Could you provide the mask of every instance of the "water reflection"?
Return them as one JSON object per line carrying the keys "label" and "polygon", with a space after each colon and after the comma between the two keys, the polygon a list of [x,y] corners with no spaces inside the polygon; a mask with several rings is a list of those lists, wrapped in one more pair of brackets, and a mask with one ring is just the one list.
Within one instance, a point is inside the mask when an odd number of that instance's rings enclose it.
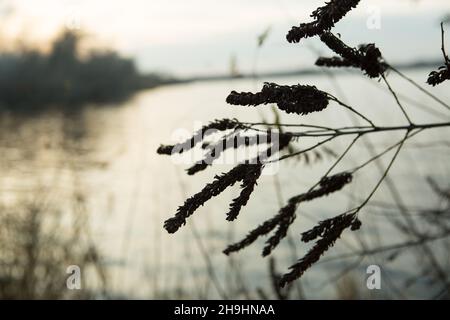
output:
{"label": "water reflection", "polygon": [[[30,117],[8,113],[1,114],[0,202],[3,220],[17,217],[17,229],[3,223],[2,243],[12,245],[11,239],[21,239],[22,235],[37,237],[22,227],[33,228],[55,240],[52,245],[31,249],[30,244],[41,244],[34,238],[28,239],[17,252],[15,248],[2,249],[2,279],[7,275],[28,285],[32,283],[26,275],[32,268],[10,259],[37,250],[44,255],[30,256],[25,264],[36,264],[36,283],[53,275],[52,283],[39,288],[38,292],[24,291],[11,292],[5,284],[3,294],[39,296],[39,292],[48,292],[48,297],[64,297],[69,294],[65,288],[65,269],[68,264],[76,264],[91,269],[85,282],[88,294],[100,297],[138,297],[143,298],[182,297],[209,298],[213,297],[260,298],[277,296],[271,283],[274,274],[285,270],[294,261],[303,255],[307,247],[299,243],[298,234],[323,217],[329,217],[353,206],[371,186],[378,173],[375,169],[364,171],[343,195],[330,196],[326,202],[306,204],[298,213],[299,218],[290,237],[274,254],[276,266],[259,256],[262,242],[228,259],[221,252],[228,244],[240,239],[249,230],[275,213],[287,198],[309,187],[328,166],[333,157],[325,157],[312,165],[303,160],[287,162],[276,176],[270,175],[263,176],[252,199],[235,223],[225,222],[224,209],[237,194],[238,188],[212,201],[196,213],[179,233],[170,236],[162,229],[163,221],[171,216],[184,199],[201,189],[214,175],[227,169],[229,165],[214,166],[193,178],[186,175],[185,166],[173,164],[169,158],[157,156],[156,149],[162,143],[169,142],[174,131],[181,128],[193,131],[196,120],[204,123],[224,117],[256,121],[254,110],[226,106],[223,99],[230,90],[250,90],[254,84],[248,80],[240,80],[171,86],[143,92],[119,106],[87,106],[74,112],[52,110],[40,115]],[[418,275],[415,269],[416,256],[402,252],[401,257],[372,256],[357,264],[354,260],[339,260],[322,263],[310,271],[301,283],[292,288],[289,297],[331,297],[335,295],[337,277],[347,266],[353,266],[351,275],[344,278],[348,287],[358,287],[365,282],[365,266],[374,263],[385,265],[388,290],[377,294],[382,297],[394,297],[398,292],[407,297],[429,297],[434,287],[424,285],[434,279],[432,275]],[[426,176],[431,176],[443,189],[448,187],[448,146],[438,143],[446,140],[448,129],[422,134],[407,148],[391,173],[403,198],[408,205],[423,208],[434,207],[439,199],[424,182]],[[357,237],[344,237],[344,243],[336,247],[335,253],[350,252],[356,248],[391,244],[402,238],[390,224],[396,219],[389,188],[383,187],[373,202],[385,205],[373,206],[367,214],[363,230]],[[339,84],[355,105],[366,106],[364,110],[368,116],[385,124],[398,124],[402,117],[386,109],[392,102],[387,94],[352,76],[344,76]],[[302,120],[318,123],[337,123],[344,125],[353,121],[337,108],[331,108],[323,113],[306,117]],[[361,144],[345,164],[351,167],[367,158],[367,150]],[[307,79],[327,91],[333,92],[337,89],[328,79],[317,76]],[[413,111],[419,122],[439,120],[436,115],[417,108]],[[389,145],[396,136],[381,135],[371,141],[377,147]],[[428,105],[426,97],[415,95],[398,83],[400,91],[407,92],[412,99]],[[331,145],[333,150],[342,150],[348,142],[345,138]],[[282,115],[284,123],[299,121],[296,117]],[[260,115],[270,120],[271,112],[268,108]],[[404,289],[405,282],[414,276],[415,282]],[[280,83],[291,83],[293,79],[275,79]],[[11,276],[14,270],[22,270],[22,276]],[[39,266],[48,264],[48,270],[42,272]],[[364,290],[359,296],[372,295]]]}

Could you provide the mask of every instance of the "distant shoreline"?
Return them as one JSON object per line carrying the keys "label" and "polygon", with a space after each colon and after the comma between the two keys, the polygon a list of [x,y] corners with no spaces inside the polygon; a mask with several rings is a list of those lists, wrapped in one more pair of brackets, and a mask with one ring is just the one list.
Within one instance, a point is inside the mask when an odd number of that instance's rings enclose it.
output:
{"label": "distant shoreline", "polygon": [[[255,74],[249,73],[244,73],[237,75],[224,75],[196,76],[185,78],[177,78],[172,82],[167,83],[170,84],[210,81],[230,80],[237,79],[248,79],[255,78]],[[324,69],[319,67],[314,68],[291,70],[277,71],[261,72],[256,75],[259,78],[268,78],[293,76],[319,75],[324,73]],[[402,64],[396,64],[395,67],[402,70],[408,70],[424,68],[428,68],[430,71],[438,67],[444,63],[441,61],[417,61],[417,62]],[[332,69],[325,69],[329,71],[332,70],[333,74],[347,72],[342,69],[334,68]]]}

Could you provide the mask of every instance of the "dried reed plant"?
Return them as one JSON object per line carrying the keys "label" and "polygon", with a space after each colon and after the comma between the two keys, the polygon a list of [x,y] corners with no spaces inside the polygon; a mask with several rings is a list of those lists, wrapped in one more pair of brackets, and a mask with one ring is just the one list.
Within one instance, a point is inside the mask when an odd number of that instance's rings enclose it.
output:
{"label": "dried reed plant", "polygon": [[433,86],[437,85],[445,81],[446,80],[450,80],[450,60],[446,52],[445,47],[445,34],[444,30],[443,23],[441,23],[441,49],[444,59],[444,65],[440,67],[438,71],[432,71],[429,75],[427,82],[429,84]]}
{"label": "dried reed plant", "polygon": [[[299,278],[328,251],[346,230],[355,231],[361,228],[360,214],[386,178],[406,141],[427,129],[449,127],[450,122],[444,122],[417,124],[412,121],[398,95],[387,80],[387,71],[392,71],[438,102],[443,107],[450,111],[450,106],[388,64],[375,44],[363,44],[355,48],[346,44],[330,31],[335,24],[359,4],[360,0],[331,0],[310,15],[315,21],[294,26],[287,35],[288,42],[297,43],[305,38],[317,36],[336,56],[329,58],[319,57],[316,66],[327,67],[359,68],[367,77],[382,80],[391,94],[407,123],[395,126],[379,126],[355,108],[313,85],[282,85],[266,82],[260,92],[253,93],[232,91],[226,99],[228,104],[240,106],[254,106],[275,104],[279,110],[301,116],[314,112],[320,112],[333,103],[360,117],[367,125],[335,128],[312,124],[275,124],[243,122],[227,119],[216,121],[204,127],[185,143],[159,147],[158,154],[171,154],[185,152],[201,142],[206,146],[221,144],[238,148],[243,145],[224,143],[237,135],[253,133],[253,140],[258,145],[258,135],[267,135],[275,133],[279,142],[277,148],[273,148],[274,141],[265,141],[271,151],[268,156],[249,160],[238,165],[228,172],[217,176],[198,193],[187,199],[183,205],[179,207],[174,217],[166,221],[164,226],[169,233],[175,233],[198,208],[236,183],[241,183],[241,194],[231,202],[226,220],[232,221],[236,219],[254,191],[262,171],[267,164],[301,156],[343,136],[354,137],[351,142],[324,174],[320,180],[308,190],[289,199],[279,212],[248,233],[244,239],[227,247],[223,252],[227,255],[240,250],[250,245],[262,236],[271,234],[262,252],[262,256],[268,256],[287,235],[288,230],[295,220],[298,207],[301,203],[325,197],[332,193],[338,192],[355,179],[359,171],[392,151],[393,155],[379,179],[366,197],[361,200],[358,206],[329,219],[320,222],[310,230],[303,232],[301,239],[304,242],[316,241],[312,248],[298,262],[291,266],[289,272],[278,278],[278,286],[284,287]],[[399,131],[404,133],[403,138],[380,152],[375,154],[361,164],[341,172],[333,173],[336,167],[363,136],[374,133]],[[428,83],[435,85],[449,78],[449,61],[444,48],[444,32],[442,28],[442,49],[445,59],[445,65],[440,71],[431,73]],[[205,169],[222,153],[210,151],[200,163],[188,169],[188,174],[193,174]],[[320,139],[317,143],[306,149],[293,151],[289,148],[297,139],[306,137]],[[209,129],[215,129],[221,132],[221,140],[217,143],[208,140],[209,136],[204,133]],[[298,131],[289,131],[294,126]]]}

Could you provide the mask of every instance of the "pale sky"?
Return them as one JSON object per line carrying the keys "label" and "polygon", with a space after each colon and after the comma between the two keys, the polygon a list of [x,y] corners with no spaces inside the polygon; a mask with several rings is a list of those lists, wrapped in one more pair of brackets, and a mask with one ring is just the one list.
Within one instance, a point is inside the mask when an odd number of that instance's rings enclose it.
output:
{"label": "pale sky", "polygon": [[[270,69],[287,68],[286,58],[299,53],[299,49],[285,43],[284,36],[290,26],[308,20],[309,13],[325,1],[278,0],[83,0],[0,0],[1,29],[0,34],[3,40],[19,39],[36,44],[47,42],[65,27],[81,28],[96,45],[112,47],[124,54],[136,58],[139,67],[143,70],[159,70],[184,75],[195,73],[210,73],[227,71],[229,58],[234,54],[243,69],[248,69],[254,61],[256,37],[268,27],[273,27],[264,53],[259,59],[267,61],[263,68]],[[367,33],[375,39],[394,47],[399,43],[393,36],[417,38],[422,37],[432,45],[438,19],[450,12],[450,0],[362,0],[360,6],[337,26],[345,30],[350,38],[358,41],[357,35]],[[367,30],[364,23],[374,8],[381,13],[381,30]],[[424,47],[407,54],[428,55]]]}

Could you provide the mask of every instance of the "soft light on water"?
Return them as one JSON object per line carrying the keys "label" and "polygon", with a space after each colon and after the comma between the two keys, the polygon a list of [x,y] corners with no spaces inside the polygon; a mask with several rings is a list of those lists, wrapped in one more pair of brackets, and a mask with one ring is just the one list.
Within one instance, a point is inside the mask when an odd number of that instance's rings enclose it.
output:
{"label": "soft light on water", "polygon": [[[229,169],[230,165],[217,164],[191,178],[183,170],[188,167],[173,163],[169,157],[156,155],[158,145],[172,143],[173,133],[180,129],[193,131],[198,123],[205,124],[214,119],[235,118],[245,121],[261,122],[262,118],[272,122],[273,116],[269,106],[253,108],[227,106],[224,99],[231,90],[250,91],[260,88],[261,82],[248,80],[205,82],[169,86],[142,92],[120,106],[87,107],[77,114],[51,112],[30,118],[8,115],[2,115],[0,143],[1,156],[0,200],[3,206],[12,206],[29,201],[41,201],[64,212],[74,210],[69,203],[75,194],[83,196],[93,242],[99,249],[109,276],[108,289],[118,296],[149,298],[180,290],[188,294],[202,292],[207,298],[220,297],[209,279],[214,276],[224,290],[233,288],[237,298],[246,297],[246,292],[262,288],[269,291],[268,260],[260,257],[263,241],[259,240],[249,248],[228,258],[221,253],[227,244],[238,240],[257,225],[274,214],[289,197],[306,191],[334,161],[329,155],[313,164],[292,160],[284,162],[276,175],[263,175],[249,203],[242,211],[238,220],[232,223],[225,221],[226,208],[239,191],[238,186],[211,200],[191,217],[187,225],[174,235],[168,235],[162,227],[164,220],[172,216],[185,199],[197,192],[217,174]],[[448,145],[436,144],[448,141],[449,129],[433,129],[409,140],[390,173],[407,205],[432,208],[437,199],[424,180],[430,175],[444,188],[449,186]],[[275,253],[279,272],[283,272],[297,259],[303,256],[309,246],[300,244],[299,234],[325,217],[331,217],[353,207],[369,193],[380,176],[373,164],[357,174],[353,183],[340,194],[300,206],[290,236],[296,245],[295,254],[285,239]],[[358,109],[378,124],[387,125],[406,124],[392,97],[375,82],[353,75],[341,75],[333,81],[326,77],[291,78],[269,79],[281,84],[307,83],[334,94]],[[362,213],[363,228],[358,232],[360,240],[348,234],[323,259],[359,246],[363,242],[370,247],[395,243],[403,239],[394,232],[385,215],[396,212],[367,207]],[[352,261],[338,261],[313,266],[302,281],[307,297],[333,297],[336,284],[327,281],[340,273]],[[403,95],[432,109],[433,114],[416,106],[404,103],[416,123],[448,121],[444,109],[406,83],[392,76],[392,83]],[[382,255],[363,260],[353,273],[356,283],[365,284],[365,267],[373,263],[385,266],[392,281],[407,278],[414,269],[414,259],[406,256],[390,263]],[[344,108],[334,105],[323,112],[303,117],[282,114],[282,123],[314,123],[338,127],[350,125],[354,119]],[[352,168],[371,157],[361,140],[335,172]],[[399,140],[403,133],[381,133],[370,138],[379,151]],[[352,138],[344,136],[329,145],[337,153],[341,153]],[[392,196],[383,185],[373,200],[392,203]],[[444,88],[430,89],[447,102],[450,97]],[[426,76],[426,70],[410,73],[422,84]],[[405,296],[424,297],[428,295],[416,288]],[[300,140],[296,145],[299,150],[312,142]],[[281,198],[277,196],[276,184],[280,185]],[[382,158],[385,165],[390,158],[391,153]]]}

